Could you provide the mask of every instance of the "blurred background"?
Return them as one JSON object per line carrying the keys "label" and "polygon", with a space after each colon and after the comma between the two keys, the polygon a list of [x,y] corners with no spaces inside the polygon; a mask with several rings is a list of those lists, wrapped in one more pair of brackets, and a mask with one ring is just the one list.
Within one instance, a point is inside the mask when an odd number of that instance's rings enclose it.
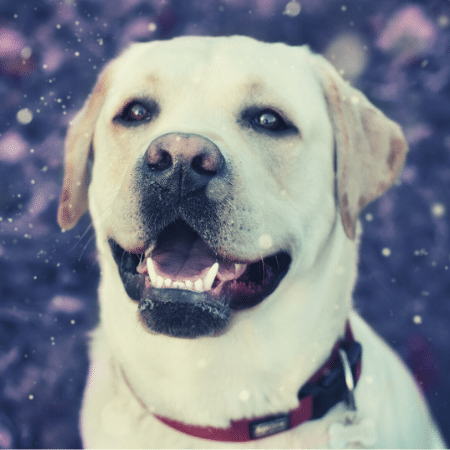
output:
{"label": "blurred background", "polygon": [[131,42],[165,39],[181,35],[222,35],[243,34],[267,41],[282,41],[292,45],[307,44],[315,51],[323,54],[378,107],[402,125],[411,148],[406,165],[398,184],[361,214],[364,232],[361,244],[360,275],[355,292],[356,307],[365,319],[395,348],[413,372],[446,438],[450,442],[450,92],[450,2],[446,0],[289,0],[104,0],[0,0],[0,447],[75,448],[81,445],[76,424],[87,370],[87,336],[98,320],[96,289],[99,275],[89,217],[85,217],[75,229],[62,233],[55,221],[63,170],[63,140],[68,124],[91,90],[103,65]]}

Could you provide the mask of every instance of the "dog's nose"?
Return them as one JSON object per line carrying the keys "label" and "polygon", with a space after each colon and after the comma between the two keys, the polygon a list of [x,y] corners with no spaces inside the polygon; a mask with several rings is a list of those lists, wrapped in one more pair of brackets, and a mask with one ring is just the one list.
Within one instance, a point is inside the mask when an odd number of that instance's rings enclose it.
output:
{"label": "dog's nose", "polygon": [[155,139],[149,146],[145,155],[145,161],[151,174],[159,180],[159,184],[171,184],[171,191],[179,189],[180,196],[184,197],[200,190],[206,186],[212,178],[216,176],[224,167],[224,158],[217,146],[207,138],[195,134],[169,133]]}
{"label": "dog's nose", "polygon": [[221,168],[223,164],[223,157],[216,145],[209,140],[201,136],[193,134],[185,134],[171,133],[159,137],[152,142],[147,151],[146,156],[147,164],[152,171],[156,171],[163,172],[177,165],[184,165],[189,170],[201,176],[211,177],[215,175]]}

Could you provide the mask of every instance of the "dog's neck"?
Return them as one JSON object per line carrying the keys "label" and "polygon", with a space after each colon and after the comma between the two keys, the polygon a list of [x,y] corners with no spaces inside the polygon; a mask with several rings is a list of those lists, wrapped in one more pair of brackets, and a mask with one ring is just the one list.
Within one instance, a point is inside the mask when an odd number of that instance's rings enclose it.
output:
{"label": "dog's neck", "polygon": [[126,377],[123,368],[119,369],[120,375],[130,393],[140,405],[146,414],[153,416],[168,427],[193,437],[222,442],[248,442],[283,432],[296,427],[308,421],[321,418],[338,403],[344,401],[350,411],[355,410],[354,395],[354,389],[359,379],[361,371],[361,344],[355,342],[349,321],[347,323],[345,336],[336,343],[327,361],[310,378],[306,384],[298,390],[299,405],[289,411],[283,411],[276,414],[266,414],[261,417],[253,417],[249,419],[231,420],[228,428],[218,428],[188,424],[152,413],[147,406],[138,396]]}

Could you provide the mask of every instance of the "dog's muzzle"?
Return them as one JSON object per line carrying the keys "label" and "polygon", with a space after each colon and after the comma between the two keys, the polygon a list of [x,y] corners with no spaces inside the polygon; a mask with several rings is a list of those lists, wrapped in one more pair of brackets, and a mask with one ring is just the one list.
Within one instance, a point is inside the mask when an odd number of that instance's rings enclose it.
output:
{"label": "dog's muzzle", "polygon": [[152,331],[176,337],[188,338],[217,335],[225,329],[235,311],[255,306],[272,293],[288,270],[291,260],[289,255],[282,251],[256,261],[234,260],[222,255],[214,245],[218,221],[217,212],[220,205],[206,195],[206,189],[212,180],[229,177],[224,159],[218,148],[210,141],[200,136],[181,134],[167,134],[153,141],[145,156],[141,179],[139,185],[143,186],[141,213],[147,227],[148,245],[145,251],[126,251],[113,239],[108,240],[126,291],[130,298],[139,302],[139,310],[142,321]]}

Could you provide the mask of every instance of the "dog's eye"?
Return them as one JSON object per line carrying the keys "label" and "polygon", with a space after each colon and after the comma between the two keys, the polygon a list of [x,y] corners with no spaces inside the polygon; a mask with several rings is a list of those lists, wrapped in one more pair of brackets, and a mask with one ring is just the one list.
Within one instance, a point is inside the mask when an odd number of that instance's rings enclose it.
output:
{"label": "dog's eye", "polygon": [[141,103],[137,102],[133,102],[126,106],[120,115],[119,118],[124,121],[131,122],[136,122],[145,120],[149,120],[151,118],[151,114],[148,108]]}
{"label": "dog's eye", "polygon": [[257,126],[265,129],[271,131],[285,131],[288,127],[281,116],[276,112],[272,110],[268,109],[258,114],[252,119],[252,123]]}

